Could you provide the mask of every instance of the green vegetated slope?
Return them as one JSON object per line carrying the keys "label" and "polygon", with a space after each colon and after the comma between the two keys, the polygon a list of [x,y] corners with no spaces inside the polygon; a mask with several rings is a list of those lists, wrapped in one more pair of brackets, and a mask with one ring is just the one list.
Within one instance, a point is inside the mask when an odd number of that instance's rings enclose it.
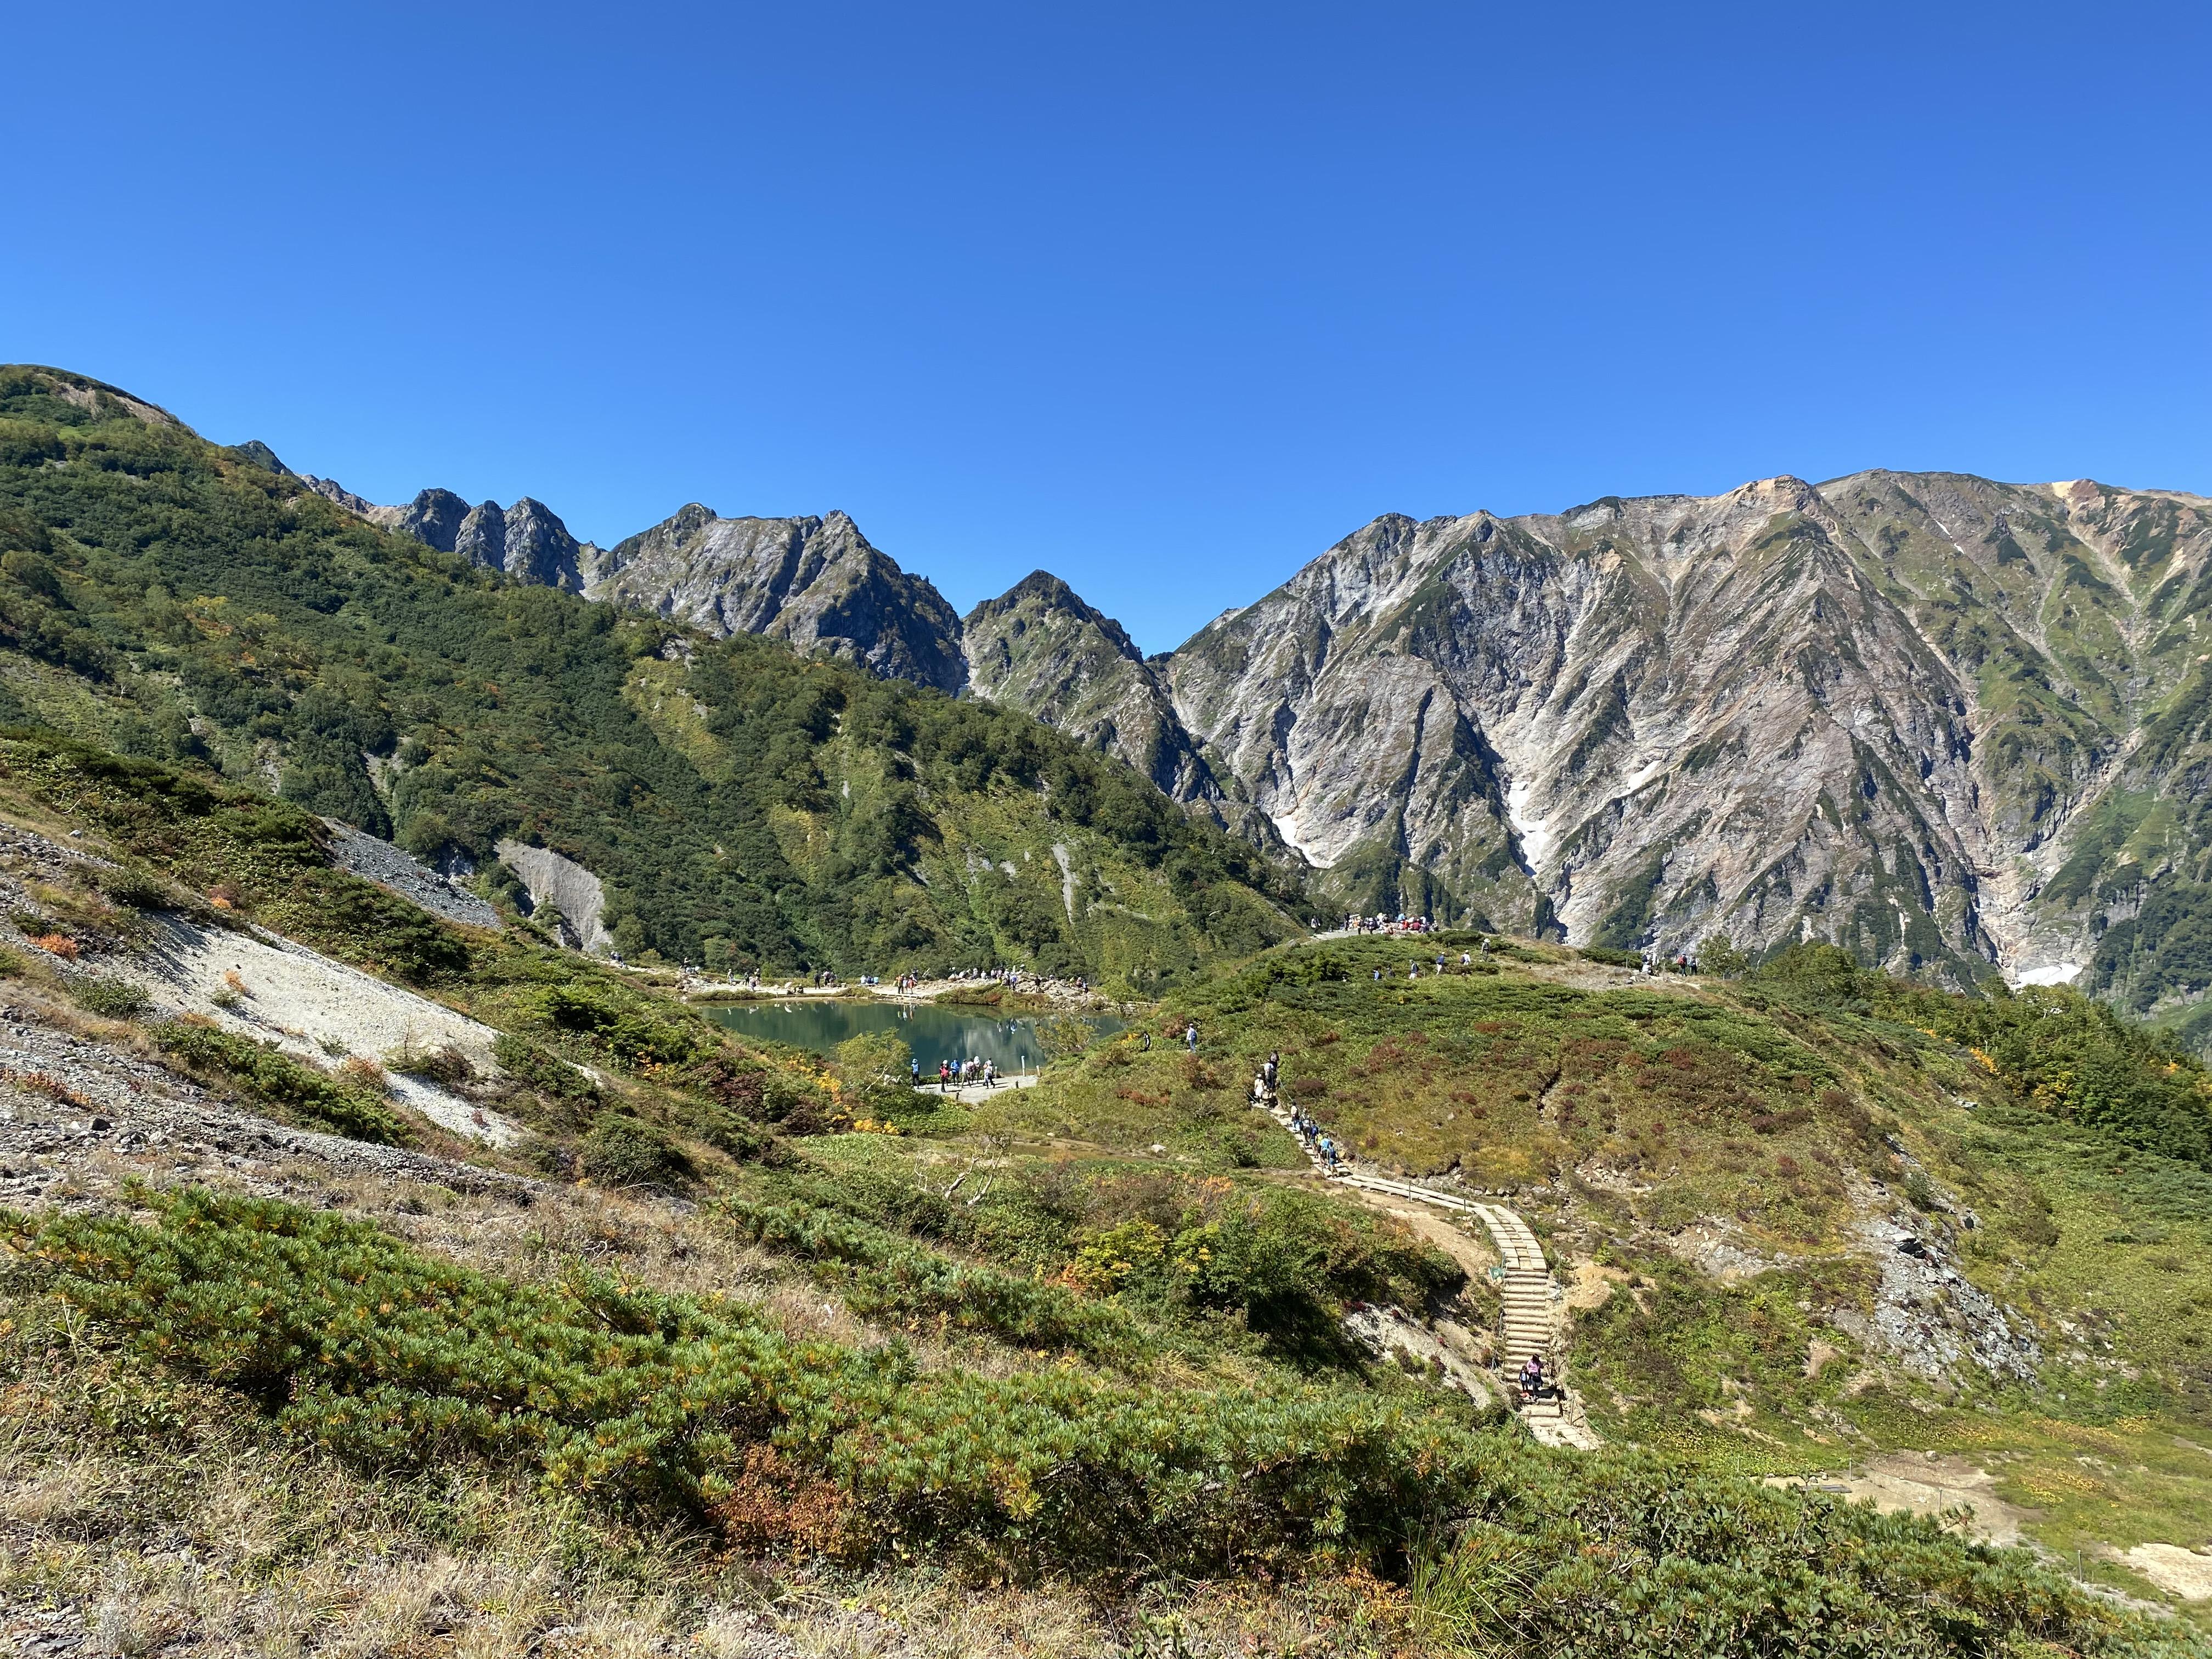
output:
{"label": "green vegetated slope", "polygon": [[[651,987],[514,935],[470,933],[427,918],[331,867],[302,808],[29,732],[0,738],[0,805],[19,821],[82,830],[119,870],[97,892],[52,894],[48,921],[86,936],[134,908],[185,908],[210,923],[254,918],[487,1018],[503,1031],[499,1106],[538,1130],[542,1165],[609,1184],[687,1194],[729,1248],[752,1247],[869,1322],[864,1342],[799,1339],[761,1304],[663,1291],[584,1257],[526,1279],[457,1261],[343,1216],[264,1200],[145,1188],[106,1213],[90,1208],[6,1220],[9,1409],[104,1402],[82,1425],[79,1453],[131,1444],[139,1460],[216,1455],[178,1425],[198,1420],[212,1388],[250,1413],[313,1480],[498,1481],[547,1526],[586,1515],[580,1559],[695,1540],[694,1577],[730,1552],[817,1570],[1079,1584],[1110,1607],[1189,1579],[1368,1584],[1355,1651],[2158,1651],[2160,1632],[2018,1553],[1990,1553],[1934,1524],[1765,1487],[1698,1443],[1577,1456],[1540,1449],[1411,1358],[1381,1363],[1345,1334],[1352,1304],[1488,1305],[1462,1270],[1401,1226],[1284,1172],[1296,1164],[1285,1136],[1238,1102],[1240,1073],[1280,1047],[1295,1088],[1352,1134],[1341,1113],[1386,1077],[1407,1110],[1440,1086],[1446,1124],[1462,1103],[1421,1051],[1506,1036],[1518,1021],[1524,1085],[1545,1030],[1565,1029],[1568,1000],[1531,1012],[1538,973],[1565,954],[1529,950],[1499,973],[1400,982],[1401,946],[1308,947],[1197,989],[1146,1023],[1200,1020],[1196,1056],[1145,1036],[1061,1044],[1046,1084],[978,1108],[897,1084],[899,1057],[865,1038],[836,1064],[735,1042]],[[1642,996],[1615,1013],[1657,1047],[1689,1053],[1709,1085],[1729,1058],[1768,1075],[1717,1113],[1863,1086],[1785,1013]],[[184,1053],[255,1105],[318,1121],[318,1100],[252,1054]],[[1475,1097],[1503,1114],[1512,1097],[1503,1073]],[[1818,1122],[1861,1134],[1853,1114],[1821,1101]],[[2139,1138],[2168,1132],[2156,1111],[2129,1120]],[[1810,1209],[1775,1224],[1808,1241]]]}
{"label": "green vegetated slope", "polygon": [[[1061,1367],[1000,1376],[918,1370],[901,1352],[796,1344],[746,1307],[669,1297],[587,1273],[533,1286],[451,1266],[361,1224],[263,1200],[141,1194],[147,1219],[6,1218],[19,1310],[33,1329],[65,1307],[121,1345],[124,1395],[160,1412],[165,1378],[210,1382],[268,1402],[279,1432],[366,1470],[496,1464],[613,1514],[663,1517],[747,1550],[804,1551],[850,1561],[950,1562],[1002,1578],[1073,1574],[1107,1592],[1167,1573],[1284,1575],[1326,1567],[1420,1572],[1422,1623],[1438,1634],[1530,1654],[1606,1644],[1632,1651],[1928,1653],[2055,1650],[2152,1651],[2154,1627],[2100,1604],[2020,1554],[1989,1555],[1924,1522],[1758,1488],[1647,1455],[1544,1455],[1522,1438],[1360,1390],[1295,1385],[1164,1389],[1119,1385]],[[39,1347],[18,1339],[9,1352],[11,1382]]]}
{"label": "green vegetated slope", "polygon": [[[745,1043],[654,985],[514,930],[496,933],[452,925],[332,865],[325,824],[300,805],[165,763],[123,757],[50,732],[0,729],[0,816],[70,835],[72,846],[110,862],[79,867],[67,885],[33,886],[40,909],[9,918],[46,948],[0,963],[0,975],[32,981],[98,1016],[143,1017],[145,1000],[118,991],[106,970],[143,951],[149,916],[166,915],[208,928],[263,926],[467,1013],[501,1032],[495,1054],[504,1077],[479,1076],[457,1054],[359,1057],[419,1069],[442,1085],[482,1100],[535,1132],[522,1162],[556,1173],[590,1173],[623,1183],[672,1182],[767,1152],[781,1134],[841,1127],[854,1115],[838,1073],[814,1057],[775,1045]],[[234,1031],[185,1018],[151,1025],[151,1042],[176,1065],[276,1117],[363,1139],[445,1145],[427,1121],[394,1108],[379,1065],[313,1065]],[[51,951],[76,965],[61,975]]]}
{"label": "green vegetated slope", "polygon": [[624,952],[741,969],[896,971],[1013,962],[1144,987],[1170,981],[1214,955],[1248,953],[1292,933],[1279,878],[1239,843],[1191,822],[1145,781],[1019,714],[893,684],[749,637],[721,641],[506,579],[354,520],[246,450],[222,450],[108,387],[57,371],[15,368],[0,380],[0,719],[52,727],[125,754],[210,767],[437,858],[489,862],[501,837],[538,842],[579,859],[609,884],[608,922]]}
{"label": "green vegetated slope", "polygon": [[[2195,1063],[2063,994],[1992,1003],[1934,996],[1814,952],[1743,986],[1600,988],[1572,952],[1503,944],[1462,974],[1401,977],[1429,943],[1294,946],[1220,969],[1287,932],[1255,869],[1131,777],[1023,721],[741,640],[719,643],[502,581],[360,526],[86,381],[16,372],[0,395],[0,623],[11,727],[0,734],[0,811],[112,860],[34,895],[56,963],[0,961],[24,999],[77,1003],[94,1040],[136,1041],[256,1110],[346,1134],[460,1151],[393,1098],[373,1066],[319,1066],[189,1018],[155,1024],[96,972],[161,911],[210,927],[258,921],[466,1012],[498,1029],[499,1079],[433,1054],[407,1062],[529,1126],[532,1140],[489,1161],[696,1201],[701,1226],[866,1323],[854,1340],[796,1337],[760,1302],[676,1294],[583,1254],[529,1275],[476,1267],[343,1214],[209,1191],[137,1189],[123,1204],[6,1218],[0,1405],[20,1449],[184,1472],[276,1445],[309,1486],[471,1482],[602,1568],[693,1576],[730,1558],[974,1583],[1070,1583],[1111,1609],[1200,1580],[1355,1587],[1343,1650],[1921,1653],[2152,1652],[2191,1638],[2095,1600],[2030,1557],[1756,1479],[1905,1447],[1972,1450],[2059,1546],[2201,1538],[2203,1481],[2173,1450],[2203,1414],[2198,1271],[2209,1153]],[[971,1109],[902,1087],[902,1057],[876,1039],[824,1060],[733,1038],[650,985],[531,939],[453,927],[332,867],[318,811],[479,859],[499,834],[538,835],[607,875],[631,942],[734,963],[1030,958],[1166,992],[1146,1029],[1200,1024],[1200,1052],[1068,1034],[1042,1087]],[[1604,1295],[1579,1316],[1572,1360],[1610,1449],[1547,1454],[1407,1353],[1380,1362],[1345,1331],[1355,1303],[1487,1316],[1495,1294],[1407,1229],[1312,1187],[1288,1138],[1241,1102],[1250,1069],[1279,1048],[1291,1095],[1379,1163],[1506,1188]],[[2043,1345],[2033,1375],[1993,1377],[1956,1355],[1923,1375],[1882,1346],[1883,1271],[1856,1227],[1892,1198],[1920,1237]],[[1717,1283],[1681,1245],[1717,1225],[1749,1269]],[[251,1427],[194,1439],[220,1401]]]}
{"label": "green vegetated slope", "polygon": [[[1285,1096],[1382,1170],[1504,1191],[1541,1230],[1577,1302],[1568,1359],[1601,1433],[1765,1474],[1841,1468],[1894,1451],[1957,1453],[1989,1469],[2033,1534],[2065,1549],[2199,1541],[2212,1525],[2212,1470],[2198,1450],[2212,1419],[2212,1077],[2175,1039],[2065,989],[1981,996],[1945,994],[1863,969],[1832,946],[1789,951],[1744,980],[1631,977],[1563,949],[1453,934],[1433,939],[1293,945],[1167,1002],[1170,1024],[1194,1019],[1206,1040],[1197,1058],[1162,1050],[1116,1063],[1102,1055],[1012,1109],[1034,1132],[1200,1150],[1229,1126],[1264,1124],[1239,1098],[1254,1067],[1279,1050]],[[1229,1141],[1218,1156],[1267,1163]]]}

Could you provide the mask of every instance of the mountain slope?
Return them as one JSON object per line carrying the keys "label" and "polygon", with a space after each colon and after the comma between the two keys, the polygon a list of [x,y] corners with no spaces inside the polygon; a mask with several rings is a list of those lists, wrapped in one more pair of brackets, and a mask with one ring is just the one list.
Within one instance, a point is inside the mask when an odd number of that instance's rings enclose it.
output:
{"label": "mountain slope", "polygon": [[[609,552],[576,543],[532,501],[502,512],[431,490],[404,508],[374,507],[319,481],[313,486],[349,511],[529,580],[553,582],[720,634],[763,633],[898,678],[1019,708],[1133,766],[1204,818],[1230,829],[1340,906],[1422,912],[1669,956],[1717,934],[1758,955],[1802,937],[1842,942],[1865,960],[1968,981],[1996,969],[2016,982],[2071,981],[2167,1021],[2212,1030],[2212,825],[2194,798],[2212,691],[2193,645],[2211,584],[2212,507],[2197,497],[2086,483],[2016,487],[1958,475],[1869,472],[1820,484],[1770,478],[1717,497],[1610,498],[1562,514],[1377,520],[1164,659],[1142,659],[1116,625],[1042,572],[959,620],[927,581],[899,570],[845,519],[723,520],[696,506]],[[240,465],[282,466],[246,446]]]}
{"label": "mountain slope", "polygon": [[969,684],[975,695],[1018,707],[1085,743],[1121,755],[1169,795],[1184,800],[1219,798],[1220,789],[1177,718],[1165,686],[1119,624],[1086,605],[1060,580],[1040,569],[1003,595],[979,605],[962,621]]}
{"label": "mountain slope", "polygon": [[1259,602],[1198,634],[1168,661],[1178,713],[1346,899],[1362,907],[1434,908],[1530,930],[1558,922],[1574,940],[1674,952],[1717,931],[1756,951],[1810,935],[1845,944],[1869,961],[2044,979],[2075,977],[2148,1006],[2203,991],[2212,975],[2145,934],[2152,878],[2170,892],[2200,880],[2204,837],[2186,801],[2203,693],[2191,642],[2212,555],[2212,509],[2196,498],[2079,484],[2012,487],[1945,475],[1867,474],[1820,486],[1772,478],[1717,497],[1606,501],[1559,516],[1376,520]]}
{"label": "mountain slope", "polygon": [[[402,843],[441,867],[490,869],[501,840],[540,843],[580,862],[606,884],[605,921],[621,951],[746,969],[878,970],[1014,962],[1133,983],[1169,981],[1217,951],[1249,951],[1292,930],[1277,900],[1296,896],[1243,847],[1187,817],[1135,775],[1018,714],[794,654],[780,641],[708,634],[583,599],[488,569],[493,514],[478,508],[453,525],[456,552],[377,529],[264,458],[217,448],[108,389],[56,370],[6,369],[0,384],[0,718],[52,726],[132,754],[200,763]],[[531,525],[544,522],[523,502],[500,516],[508,564]]]}

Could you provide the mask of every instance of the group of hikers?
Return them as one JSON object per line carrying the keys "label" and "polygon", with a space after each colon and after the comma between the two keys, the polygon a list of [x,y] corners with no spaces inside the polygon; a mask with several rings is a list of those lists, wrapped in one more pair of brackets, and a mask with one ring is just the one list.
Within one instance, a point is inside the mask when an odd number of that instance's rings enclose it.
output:
{"label": "group of hikers", "polygon": [[1319,1159],[1331,1176],[1341,1173],[1346,1160],[1342,1147],[1299,1108],[1294,1105],[1291,1109],[1290,1127],[1310,1154]]}
{"label": "group of hikers", "polygon": [[[1319,1160],[1330,1176],[1340,1174],[1346,1158],[1341,1146],[1294,1103],[1289,1110],[1289,1126],[1311,1156]],[[1273,1109],[1278,1099],[1280,1055],[1279,1051],[1272,1053],[1252,1079],[1252,1103],[1264,1109]],[[1187,1036],[1194,1047],[1195,1026],[1187,1027]]]}
{"label": "group of hikers", "polygon": [[[1349,1160],[1342,1146],[1295,1103],[1289,1109],[1289,1127],[1331,1177],[1342,1175]],[[1519,1404],[1533,1402],[1557,1391],[1557,1383],[1547,1376],[1542,1354],[1530,1353],[1515,1377]],[[1274,1110],[1279,1099],[1280,1052],[1271,1052],[1252,1079],[1251,1097],[1253,1104],[1264,1109]],[[1186,1042],[1194,1050],[1197,1034],[1195,1024],[1186,1024],[1184,1033]],[[1443,971],[1443,958],[1439,957],[1437,971]]]}
{"label": "group of hikers", "polygon": [[1434,922],[1425,915],[1408,916],[1401,912],[1394,918],[1383,913],[1377,913],[1371,916],[1353,914],[1346,916],[1346,931],[1356,934],[1397,932],[1416,933],[1433,931]]}
{"label": "group of hikers", "polygon": [[[1434,958],[1433,973],[1439,975],[1448,973],[1451,965],[1448,955],[1439,952]],[[1459,954],[1458,965],[1462,972],[1472,969],[1474,959],[1474,953],[1463,951]],[[1418,960],[1408,963],[1407,978],[1416,981],[1420,977],[1421,963]],[[1380,982],[1383,978],[1383,969],[1378,966],[1372,970],[1374,981]],[[1489,954],[1487,941],[1480,947],[1485,955]]]}
{"label": "group of hikers", "polygon": [[[1085,975],[1060,979],[1016,968],[996,968],[987,969],[964,969],[951,971],[944,977],[955,983],[993,985],[1003,990],[1043,995],[1071,992],[1080,996],[1091,996],[1093,989]],[[718,980],[708,979],[694,968],[684,969],[684,986],[687,991],[734,988],[759,993],[763,988],[760,973],[751,970]],[[823,969],[808,975],[805,988],[814,991],[842,988],[848,980],[834,969]],[[900,996],[913,996],[925,982],[924,975],[902,971],[890,981]],[[851,975],[851,982],[869,988],[882,988],[886,983],[879,975],[865,973]],[[793,995],[803,994],[798,981],[787,980],[769,988],[769,994]]]}
{"label": "group of hikers", "polygon": [[1086,995],[1091,989],[1086,976],[1079,975],[1063,980],[1018,968],[1005,967],[985,969],[963,969],[954,970],[946,977],[958,983],[977,982],[994,984],[1003,990],[1014,991],[1028,990],[1042,995],[1058,987]]}
{"label": "group of hikers", "polygon": [[[994,1060],[985,1058],[971,1058],[957,1062],[939,1060],[937,1082],[941,1093],[979,1084],[987,1087],[995,1086],[1000,1079]],[[919,1064],[913,1061],[915,1086],[920,1087]]]}

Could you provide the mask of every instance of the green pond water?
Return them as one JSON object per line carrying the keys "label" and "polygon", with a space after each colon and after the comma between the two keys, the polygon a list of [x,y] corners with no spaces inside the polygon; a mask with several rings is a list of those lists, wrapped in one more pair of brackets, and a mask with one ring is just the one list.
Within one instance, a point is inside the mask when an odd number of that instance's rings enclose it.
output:
{"label": "green pond water", "polygon": [[[1009,1018],[930,1004],[901,1005],[891,1001],[793,1000],[699,1006],[708,1018],[744,1036],[776,1041],[827,1054],[847,1039],[864,1032],[891,1032],[904,1041],[926,1074],[933,1075],[940,1060],[956,1063],[970,1058],[992,1060],[1001,1073],[1034,1070],[1043,1058],[1030,1017]],[[1124,1029],[1119,1019],[1097,1016],[1091,1023],[1104,1035]]]}

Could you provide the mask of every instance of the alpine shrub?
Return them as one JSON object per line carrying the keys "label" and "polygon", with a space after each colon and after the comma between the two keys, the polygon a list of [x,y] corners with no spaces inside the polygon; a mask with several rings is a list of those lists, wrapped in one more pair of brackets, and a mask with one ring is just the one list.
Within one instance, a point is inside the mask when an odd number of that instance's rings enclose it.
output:
{"label": "alpine shrub", "polygon": [[1060,1571],[1121,1580],[1260,1571],[1297,1554],[1401,1571],[1418,1540],[1455,1540],[1421,1579],[1422,1607],[1446,1634],[1504,1653],[1902,1655],[1979,1659],[2039,1641],[2102,1654],[2153,1650],[2150,1623],[2102,1604],[2022,1553],[1968,1543],[1930,1521],[1778,1490],[1648,1453],[1610,1451],[1562,1458],[1444,1410],[1411,1410],[1358,1389],[1300,1387],[1163,1389],[1106,1384],[1064,1369],[1000,1377],[918,1372],[902,1352],[794,1343],[738,1308],[649,1293],[586,1271],[550,1285],[516,1285],[432,1258],[365,1224],[262,1199],[137,1189],[152,1224],[88,1214],[0,1215],[15,1279],[71,1304],[145,1358],[248,1394],[289,1431],[349,1460],[410,1469],[468,1455],[531,1468],[554,1487],[690,1516],[736,1542],[799,1540],[859,1559],[928,1551],[1026,1576]]}

